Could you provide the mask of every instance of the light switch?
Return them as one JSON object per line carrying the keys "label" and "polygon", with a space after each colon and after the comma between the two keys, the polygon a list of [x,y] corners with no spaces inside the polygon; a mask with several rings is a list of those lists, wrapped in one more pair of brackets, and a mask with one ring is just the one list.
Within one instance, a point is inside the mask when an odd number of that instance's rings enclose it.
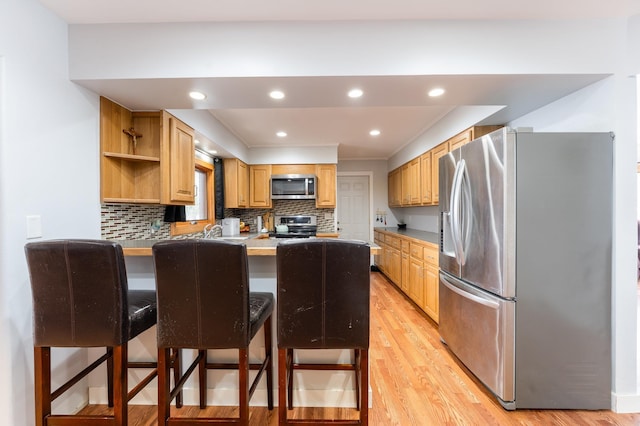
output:
{"label": "light switch", "polygon": [[39,238],[42,237],[41,215],[30,215],[26,217],[27,221],[27,234],[26,238],[29,239]]}

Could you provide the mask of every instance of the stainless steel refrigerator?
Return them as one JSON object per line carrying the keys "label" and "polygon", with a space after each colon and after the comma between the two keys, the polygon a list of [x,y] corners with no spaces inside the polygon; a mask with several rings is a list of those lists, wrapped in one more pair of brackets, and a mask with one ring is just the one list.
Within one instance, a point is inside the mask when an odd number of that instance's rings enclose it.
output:
{"label": "stainless steel refrigerator", "polygon": [[550,133],[516,132],[505,128],[479,138],[441,158],[439,163],[440,217],[440,277],[439,290],[441,339],[455,356],[495,395],[506,409],[611,409],[611,298],[613,133]]}

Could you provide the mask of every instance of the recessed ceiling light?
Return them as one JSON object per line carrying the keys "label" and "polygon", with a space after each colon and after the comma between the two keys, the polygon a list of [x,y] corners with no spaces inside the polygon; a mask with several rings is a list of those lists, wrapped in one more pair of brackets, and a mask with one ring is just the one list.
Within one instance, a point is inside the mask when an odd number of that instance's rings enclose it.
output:
{"label": "recessed ceiling light", "polygon": [[206,96],[204,93],[196,91],[193,91],[189,93],[189,95],[190,97],[195,100],[203,100],[207,97]]}
{"label": "recessed ceiling light", "polygon": [[377,129],[374,129],[369,132],[369,134],[372,136],[379,136],[381,133],[381,131]]}
{"label": "recessed ceiling light", "polygon": [[215,150],[211,149],[207,149],[207,152],[211,154],[215,154],[218,152]]}
{"label": "recessed ceiling light", "polygon": [[362,96],[363,95],[363,91],[360,89],[357,88],[353,89],[348,92],[348,96],[351,98],[358,98]]}
{"label": "recessed ceiling light", "polygon": [[428,96],[433,97],[437,97],[443,95],[445,92],[446,91],[442,88],[433,88],[435,89],[431,89],[428,93]]}
{"label": "recessed ceiling light", "polygon": [[195,139],[194,142],[196,145],[200,144],[200,141],[197,139]]}
{"label": "recessed ceiling light", "polygon": [[276,134],[277,136],[282,138],[287,136],[287,133],[283,131],[278,131]]}
{"label": "recessed ceiling light", "polygon": [[284,92],[283,92],[279,90],[275,90],[271,92],[270,92],[269,96],[274,99],[283,99],[285,96]]}

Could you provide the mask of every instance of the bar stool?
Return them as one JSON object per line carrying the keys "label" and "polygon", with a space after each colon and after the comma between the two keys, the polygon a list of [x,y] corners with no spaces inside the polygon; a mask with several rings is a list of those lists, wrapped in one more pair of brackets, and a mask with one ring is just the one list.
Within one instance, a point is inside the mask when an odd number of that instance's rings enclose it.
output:
{"label": "bar stool", "polygon": [[[25,244],[25,250],[32,290],[33,309],[34,367],[36,425],[59,424],[69,425],[74,424],[127,425],[127,411],[128,401],[147,385],[157,375],[156,362],[127,362],[127,342],[156,324],[156,300],[154,291],[140,290],[129,290],[122,249],[116,242],[101,240],[53,240]],[[107,361],[109,406],[113,408],[113,416],[52,415],[51,403],[104,361]],[[106,353],[53,392],[51,392],[51,347],[73,347],[77,348],[106,347]],[[127,368],[153,368],[152,372],[128,393]]]}
{"label": "bar stool", "polygon": [[[226,241],[195,239],[157,242],[152,248],[155,267],[158,307],[158,424],[165,425],[180,422],[189,422],[184,418],[171,417],[170,406],[172,400],[197,366],[199,374],[199,396],[200,408],[206,408],[207,369],[239,369],[239,416],[228,418],[198,418],[191,421],[248,425],[249,417],[249,402],[262,376],[266,370],[268,408],[273,410],[273,386],[271,316],[274,306],[274,295],[270,293],[249,292],[248,261],[245,245]],[[197,356],[171,391],[168,375],[168,348],[197,349]],[[207,349],[233,349],[239,350],[239,363],[210,363],[207,359]],[[261,363],[250,363],[248,350],[250,343],[260,329],[264,328],[265,356]],[[249,387],[249,369],[259,371]]]}
{"label": "bar stool", "polygon": [[[312,239],[308,240],[290,240],[277,245],[277,315],[279,418],[279,425],[310,424],[318,425],[341,424],[368,425],[368,396],[369,300],[370,291],[369,284],[370,251],[367,243],[343,240]],[[289,419],[287,411],[293,407],[293,370],[355,370],[357,398],[356,407],[359,411],[359,420],[311,419]],[[301,363],[294,360],[294,349],[353,349],[353,362],[349,364],[331,364]]]}

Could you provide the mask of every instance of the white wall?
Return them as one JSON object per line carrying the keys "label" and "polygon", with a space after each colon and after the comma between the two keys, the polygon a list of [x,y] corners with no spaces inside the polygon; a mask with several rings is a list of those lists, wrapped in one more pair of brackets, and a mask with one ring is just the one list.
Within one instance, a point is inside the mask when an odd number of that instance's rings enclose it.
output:
{"label": "white wall", "polygon": [[[2,109],[0,119],[0,325],[0,360],[3,366],[0,383],[0,425],[29,425],[34,423],[33,397],[33,361],[30,289],[23,248],[26,241],[26,215],[41,216],[43,238],[74,237],[99,238],[99,209],[98,114],[99,106],[97,96],[68,81],[67,26],[36,0],[4,0],[0,5],[0,57],[4,58],[4,81],[0,90]],[[54,360],[62,374],[68,373],[70,364],[87,357],[83,351],[70,356],[68,351],[60,356],[54,353]],[[66,402],[74,406],[84,395],[77,395],[77,399]],[[58,373],[54,378],[55,384],[61,380]]]}

